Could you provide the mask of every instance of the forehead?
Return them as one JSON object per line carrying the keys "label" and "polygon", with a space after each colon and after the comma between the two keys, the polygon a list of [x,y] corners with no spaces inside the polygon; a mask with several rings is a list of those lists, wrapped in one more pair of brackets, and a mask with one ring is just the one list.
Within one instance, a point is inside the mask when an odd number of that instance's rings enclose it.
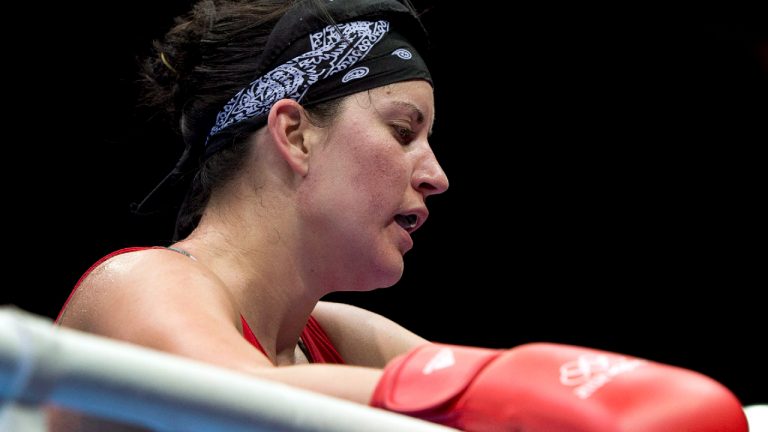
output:
{"label": "forehead", "polygon": [[434,110],[434,99],[432,86],[424,80],[415,80],[395,83],[372,89],[371,94],[375,97],[374,101],[393,103],[406,103],[414,105],[426,114],[432,114]]}
{"label": "forehead", "polygon": [[434,96],[432,87],[428,82],[421,80],[415,80],[395,83],[375,88],[371,90],[359,93],[351,99],[365,98],[355,105],[362,107],[373,107],[376,111],[383,112],[383,110],[400,110],[419,117],[418,121],[427,123],[431,127],[434,120]]}

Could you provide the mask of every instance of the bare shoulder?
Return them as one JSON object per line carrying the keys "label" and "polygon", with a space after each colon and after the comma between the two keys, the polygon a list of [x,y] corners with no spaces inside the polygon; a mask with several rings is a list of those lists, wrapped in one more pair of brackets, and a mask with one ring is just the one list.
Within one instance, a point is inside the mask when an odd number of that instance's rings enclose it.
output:
{"label": "bare shoulder", "polygon": [[222,359],[208,358],[208,353],[215,353],[215,346],[229,342],[252,351],[244,342],[239,332],[239,312],[231,295],[219,278],[204,266],[190,258],[173,251],[157,248],[124,253],[106,260],[89,273],[72,297],[62,317],[61,324],[76,329],[220,364]]}
{"label": "bare shoulder", "polygon": [[[72,296],[61,319],[62,325],[95,334],[132,343],[233,369],[249,372],[258,367],[272,366],[268,359],[248,344],[239,332],[239,315],[234,301],[216,275],[189,257],[166,249],[157,248],[121,253],[102,262],[89,273]],[[144,431],[105,420],[84,417],[80,414],[51,408],[47,413],[51,430],[102,431]]]}
{"label": "bare shoulder", "polygon": [[379,314],[351,305],[329,302],[319,302],[313,314],[325,331],[341,355],[348,363],[356,365],[381,368],[385,366],[392,358],[407,351],[416,346],[427,343],[426,340],[391,320]]}
{"label": "bare shoulder", "polygon": [[219,297],[226,294],[226,290],[216,288],[220,284],[215,275],[191,259],[178,253],[164,249],[158,248],[127,252],[112,257],[102,262],[87,275],[73,295],[62,317],[62,324],[88,331],[97,330],[89,327],[95,324],[92,319],[98,320],[100,314],[110,314],[123,311],[130,311],[137,314],[153,306],[158,300],[171,301],[178,307],[183,303],[194,303],[189,299],[201,294],[211,297]]}

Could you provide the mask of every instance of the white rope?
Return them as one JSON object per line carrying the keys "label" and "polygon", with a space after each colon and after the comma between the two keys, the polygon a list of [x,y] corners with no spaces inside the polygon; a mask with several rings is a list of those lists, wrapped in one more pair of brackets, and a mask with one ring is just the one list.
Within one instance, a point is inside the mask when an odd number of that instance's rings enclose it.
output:
{"label": "white rope", "polygon": [[79,411],[164,431],[181,430],[193,432],[226,431],[230,432],[271,430],[292,431],[394,431],[435,432],[453,430],[438,425],[246,375],[207,364],[118,341],[53,326],[50,320],[8,306],[0,308],[0,396],[4,405],[16,401],[26,405],[52,403]]}
{"label": "white rope", "polygon": [[8,401],[3,401],[0,405],[0,432],[47,432],[47,426],[44,411],[37,406],[12,403]]}
{"label": "white rope", "polygon": [[768,432],[768,404],[764,404],[760,405],[753,405],[745,407],[745,413],[747,417],[750,432]]}

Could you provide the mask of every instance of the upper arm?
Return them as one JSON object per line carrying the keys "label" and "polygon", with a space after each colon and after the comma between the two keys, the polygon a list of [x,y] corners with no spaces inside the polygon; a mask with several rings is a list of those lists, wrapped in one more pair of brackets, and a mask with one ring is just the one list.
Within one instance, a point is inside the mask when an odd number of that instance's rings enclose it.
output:
{"label": "upper arm", "polygon": [[416,346],[428,343],[428,341],[383,316],[367,310],[353,306],[339,303],[319,302],[313,314],[328,335],[333,344],[347,363],[362,366],[382,368],[394,357],[408,351]]}
{"label": "upper arm", "polygon": [[116,256],[101,264],[81,284],[72,298],[62,319],[62,325],[233,369],[247,371],[254,367],[271,366],[271,362],[243,338],[240,332],[239,312],[233,300],[221,282],[214,274],[182,255],[162,250],[145,250]]}
{"label": "upper arm", "polygon": [[[187,258],[174,252],[168,253],[161,250],[149,250],[118,255],[101,264],[84,279],[70,300],[61,319],[61,325],[155,349],[286,384],[362,403],[368,403],[381,374],[379,370],[331,365],[305,365],[275,368],[269,360],[242,337],[240,326],[240,315],[236,304],[216,276],[197,266]],[[58,431],[144,430],[124,427],[108,420],[92,418],[79,413],[56,409],[47,411],[49,428]]]}

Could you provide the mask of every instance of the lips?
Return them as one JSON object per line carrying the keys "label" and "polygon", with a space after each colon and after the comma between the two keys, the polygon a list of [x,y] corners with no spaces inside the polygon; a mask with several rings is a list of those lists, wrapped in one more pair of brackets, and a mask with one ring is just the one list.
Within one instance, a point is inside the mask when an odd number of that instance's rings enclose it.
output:
{"label": "lips", "polygon": [[428,210],[424,207],[419,207],[417,208],[413,208],[397,214],[394,217],[395,222],[409,234],[417,230],[426,220],[428,216]]}
{"label": "lips", "polygon": [[410,233],[417,227],[418,221],[418,216],[415,214],[409,214],[405,215],[403,214],[399,214],[395,216],[395,222],[404,229]]}

